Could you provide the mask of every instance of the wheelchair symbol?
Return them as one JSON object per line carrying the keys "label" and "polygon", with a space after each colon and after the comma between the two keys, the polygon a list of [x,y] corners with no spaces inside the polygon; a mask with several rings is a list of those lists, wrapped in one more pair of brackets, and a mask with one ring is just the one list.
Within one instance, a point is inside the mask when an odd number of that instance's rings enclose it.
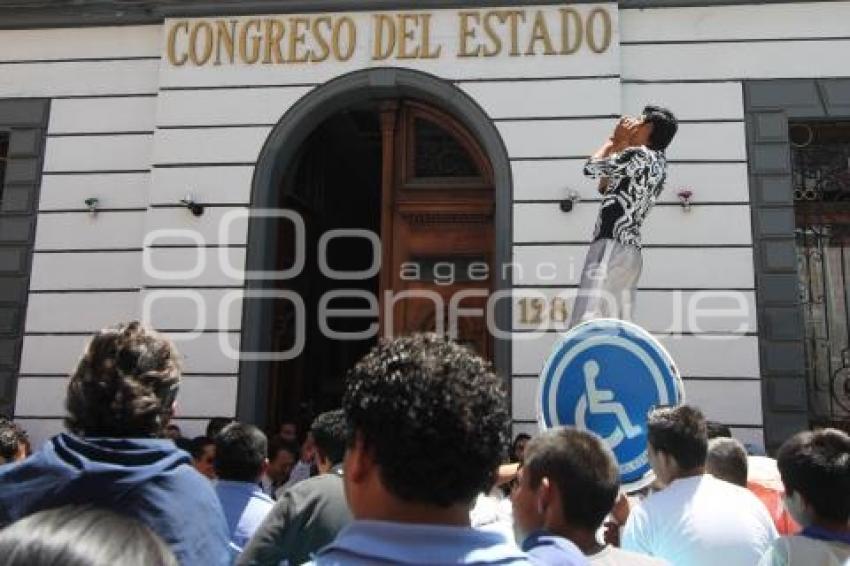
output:
{"label": "wheelchair symbol", "polygon": [[583,369],[586,393],[581,396],[577,404],[575,412],[575,422],[579,428],[587,430],[586,415],[588,411],[592,414],[611,414],[615,416],[619,425],[604,439],[611,449],[615,449],[625,438],[632,439],[640,435],[642,430],[640,426],[633,425],[624,407],[621,403],[614,401],[614,391],[596,388],[596,379],[600,373],[600,365],[594,360],[590,360],[584,363]]}

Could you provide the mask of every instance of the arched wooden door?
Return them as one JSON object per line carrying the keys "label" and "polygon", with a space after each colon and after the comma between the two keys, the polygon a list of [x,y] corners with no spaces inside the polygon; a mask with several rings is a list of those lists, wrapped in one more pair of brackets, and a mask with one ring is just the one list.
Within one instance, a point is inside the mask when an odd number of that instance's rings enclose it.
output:
{"label": "arched wooden door", "polygon": [[380,284],[382,329],[384,334],[399,335],[416,331],[442,331],[467,344],[489,359],[492,354],[492,341],[486,324],[487,300],[493,282],[494,214],[494,186],[491,166],[484,152],[470,133],[454,118],[430,106],[414,101],[383,102],[380,108],[383,158],[381,235],[383,258]]}

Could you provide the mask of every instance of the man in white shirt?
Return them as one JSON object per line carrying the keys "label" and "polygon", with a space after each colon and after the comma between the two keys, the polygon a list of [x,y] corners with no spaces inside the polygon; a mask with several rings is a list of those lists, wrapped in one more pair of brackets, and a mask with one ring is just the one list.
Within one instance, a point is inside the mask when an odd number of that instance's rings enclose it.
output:
{"label": "man in white shirt", "polygon": [[622,548],[657,556],[677,566],[751,566],[757,563],[761,556],[778,536],[772,520],[761,502],[750,491],[705,473],[707,439],[705,419],[699,410],[687,405],[655,409],[650,413],[647,428],[649,461],[657,477],[667,487],[646,499],[630,513],[622,537]]}

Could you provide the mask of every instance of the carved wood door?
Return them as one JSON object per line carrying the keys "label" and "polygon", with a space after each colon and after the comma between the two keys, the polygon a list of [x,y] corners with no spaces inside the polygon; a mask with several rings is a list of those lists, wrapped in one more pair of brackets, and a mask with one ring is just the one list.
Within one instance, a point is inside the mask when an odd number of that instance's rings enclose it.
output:
{"label": "carved wood door", "polygon": [[488,359],[492,353],[492,342],[486,323],[487,301],[492,285],[494,191],[491,165],[485,154],[472,135],[452,117],[430,106],[414,101],[393,101],[381,105],[383,163],[381,232],[382,236],[381,327],[385,334],[400,335],[416,331],[441,331],[472,347]]}

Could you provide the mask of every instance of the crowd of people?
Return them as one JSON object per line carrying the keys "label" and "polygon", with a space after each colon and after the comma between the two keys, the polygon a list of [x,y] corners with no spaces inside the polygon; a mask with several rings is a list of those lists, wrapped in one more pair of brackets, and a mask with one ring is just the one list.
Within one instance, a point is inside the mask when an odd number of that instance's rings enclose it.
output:
{"label": "crowd of people", "polygon": [[656,480],[639,493],[622,493],[618,461],[602,439],[589,431],[560,427],[510,440],[508,404],[504,387],[487,362],[462,345],[432,334],[418,334],[381,342],[348,373],[341,408],[318,415],[305,432],[289,421],[268,435],[252,424],[225,418],[211,419],[205,435],[187,440],[171,421],[181,379],[180,356],[169,339],[135,322],[96,333],[69,379],[66,401],[66,429],[32,453],[25,431],[9,419],[0,419],[0,563],[7,565],[286,565],[477,564],[520,565],[831,566],[850,565],[850,436],[836,429],[807,430],[788,438],[774,459],[751,455],[724,427],[708,422],[698,408],[688,405],[654,408],[646,420],[648,458]]}

